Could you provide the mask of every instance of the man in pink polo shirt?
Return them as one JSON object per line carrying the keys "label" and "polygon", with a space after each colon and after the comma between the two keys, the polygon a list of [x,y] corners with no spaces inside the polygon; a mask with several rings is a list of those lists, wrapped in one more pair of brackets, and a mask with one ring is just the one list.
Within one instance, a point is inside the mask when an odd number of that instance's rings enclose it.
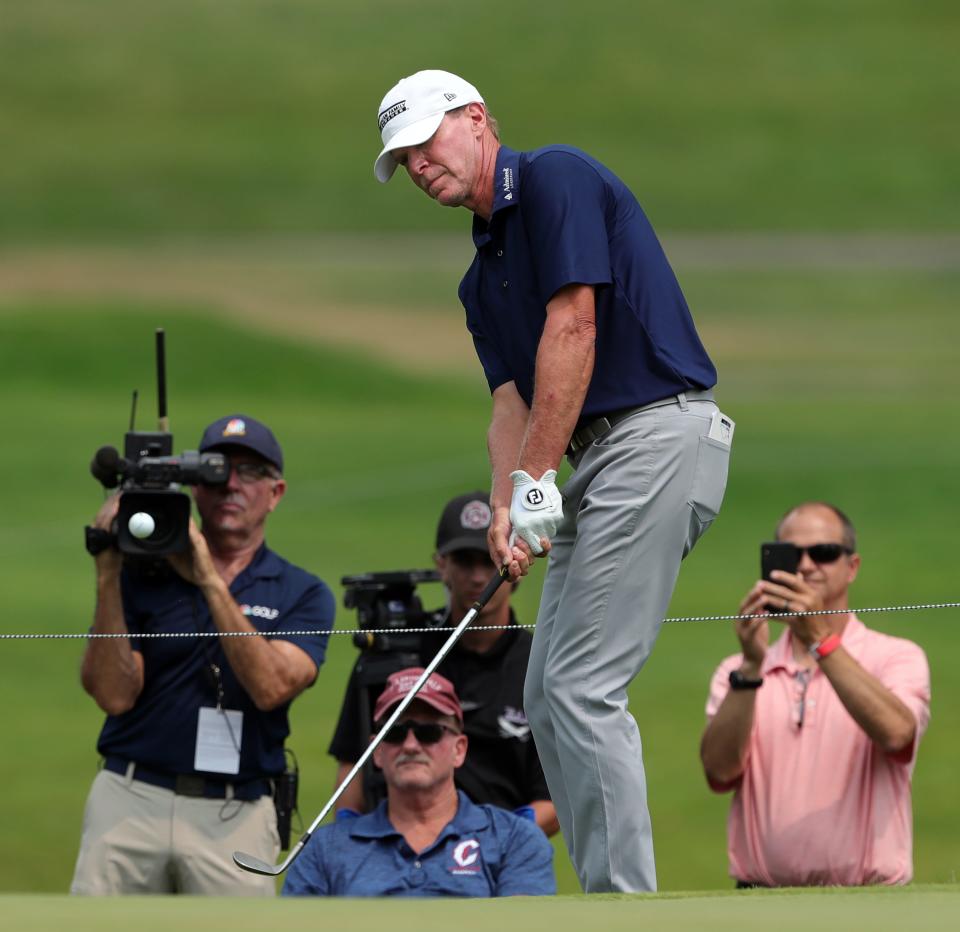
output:
{"label": "man in pink polo shirt", "polygon": [[[730,872],[740,886],[903,884],[912,878],[911,778],[919,743],[929,721],[930,681],[925,653],[913,642],[871,631],[853,614],[769,616],[786,628],[772,646],[766,617],[735,622],[742,653],[724,659],[713,676],[707,707],[708,723],[701,742],[701,759],[709,785],[716,792],[735,791],[727,826]],[[853,525],[839,509],[826,503],[806,502],[788,511],[777,528],[777,540],[794,544],[801,552],[797,574],[774,570],[771,581],[758,581],[741,602],[740,614],[764,613],[767,605],[794,612],[848,609],[848,590],[860,567]]]}

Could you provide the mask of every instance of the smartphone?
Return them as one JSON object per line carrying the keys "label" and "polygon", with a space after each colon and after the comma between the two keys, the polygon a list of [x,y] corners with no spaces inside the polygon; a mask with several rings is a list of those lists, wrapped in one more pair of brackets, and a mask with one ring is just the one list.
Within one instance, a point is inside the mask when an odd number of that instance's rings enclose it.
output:
{"label": "smartphone", "polygon": [[[794,544],[783,542],[768,542],[761,545],[761,575],[764,580],[771,581],[771,572],[776,569],[783,570],[792,574],[797,572],[800,559],[800,551]],[[784,613],[784,608],[767,604],[764,609],[773,613]]]}

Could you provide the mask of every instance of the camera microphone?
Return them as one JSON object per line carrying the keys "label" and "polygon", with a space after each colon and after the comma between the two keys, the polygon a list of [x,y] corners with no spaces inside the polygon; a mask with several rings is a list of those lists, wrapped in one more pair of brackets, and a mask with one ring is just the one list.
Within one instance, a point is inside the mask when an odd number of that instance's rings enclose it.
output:
{"label": "camera microphone", "polygon": [[90,465],[90,471],[93,477],[99,481],[106,488],[116,488],[119,484],[119,475],[123,462],[117,449],[112,446],[104,446],[97,450]]}

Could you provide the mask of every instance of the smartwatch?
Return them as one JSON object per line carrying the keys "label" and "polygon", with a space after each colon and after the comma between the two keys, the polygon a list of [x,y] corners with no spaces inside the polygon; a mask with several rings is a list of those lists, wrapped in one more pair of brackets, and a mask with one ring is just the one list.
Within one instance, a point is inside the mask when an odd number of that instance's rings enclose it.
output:
{"label": "smartwatch", "polygon": [[730,671],[729,678],[729,682],[731,690],[757,690],[763,683],[763,677],[755,679],[748,678],[738,669]]}

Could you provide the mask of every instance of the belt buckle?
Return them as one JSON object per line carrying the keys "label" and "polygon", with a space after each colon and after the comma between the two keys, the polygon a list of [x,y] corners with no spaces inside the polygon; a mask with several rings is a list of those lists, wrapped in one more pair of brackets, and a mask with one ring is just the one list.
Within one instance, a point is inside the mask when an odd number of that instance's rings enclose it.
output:
{"label": "belt buckle", "polygon": [[178,795],[190,797],[203,797],[206,783],[205,779],[197,775],[183,774],[175,776],[174,792]]}
{"label": "belt buckle", "polygon": [[574,455],[581,449],[610,431],[613,425],[606,416],[600,416],[573,433],[568,449],[568,455]]}

